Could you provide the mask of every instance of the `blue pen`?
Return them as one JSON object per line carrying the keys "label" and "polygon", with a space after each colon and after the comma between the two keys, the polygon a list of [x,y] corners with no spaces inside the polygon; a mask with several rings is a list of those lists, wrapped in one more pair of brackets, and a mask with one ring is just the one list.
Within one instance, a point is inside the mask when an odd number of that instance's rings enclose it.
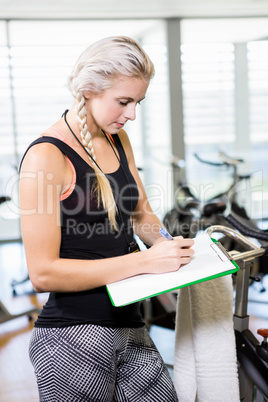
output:
{"label": "blue pen", "polygon": [[160,228],[159,231],[160,235],[162,236],[168,240],[173,240],[173,238],[164,228]]}

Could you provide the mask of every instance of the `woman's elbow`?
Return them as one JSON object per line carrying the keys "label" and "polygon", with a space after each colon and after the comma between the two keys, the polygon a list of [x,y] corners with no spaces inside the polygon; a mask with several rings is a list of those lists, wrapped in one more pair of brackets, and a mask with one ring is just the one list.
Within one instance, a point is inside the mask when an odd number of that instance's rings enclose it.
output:
{"label": "woman's elbow", "polygon": [[38,293],[43,293],[51,291],[49,281],[48,275],[42,270],[33,270],[29,269],[30,274],[29,275],[34,291]]}
{"label": "woman's elbow", "polygon": [[41,276],[39,276],[33,275],[35,276],[30,276],[30,278],[33,288],[36,293],[43,293],[48,292],[47,285],[46,287],[46,282],[44,280],[43,281]]}

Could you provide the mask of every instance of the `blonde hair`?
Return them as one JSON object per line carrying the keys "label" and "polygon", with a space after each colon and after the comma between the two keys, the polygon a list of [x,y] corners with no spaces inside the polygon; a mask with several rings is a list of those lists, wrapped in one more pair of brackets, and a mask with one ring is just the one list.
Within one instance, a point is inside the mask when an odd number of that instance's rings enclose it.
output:
{"label": "blonde hair", "polygon": [[[117,77],[124,76],[142,78],[149,81],[154,75],[154,68],[153,64],[148,56],[139,44],[133,39],[123,36],[116,36],[102,39],[87,47],[78,59],[70,76],[68,82],[68,86],[74,97],[76,102],[76,117],[78,124],[83,145],[88,151],[93,159],[96,160],[92,142],[92,138],[87,126],[86,119],[86,112],[84,92],[99,93],[111,88],[113,79]],[[116,218],[117,209],[109,181],[96,164],[93,164],[93,168],[96,174],[97,180],[95,189],[98,201],[98,207],[102,203],[103,207],[108,213],[109,220],[113,229],[117,229]]]}

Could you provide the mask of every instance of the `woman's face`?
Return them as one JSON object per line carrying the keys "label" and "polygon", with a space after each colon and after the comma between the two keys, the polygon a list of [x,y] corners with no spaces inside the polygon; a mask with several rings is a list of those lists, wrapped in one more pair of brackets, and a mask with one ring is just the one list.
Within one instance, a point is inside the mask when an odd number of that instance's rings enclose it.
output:
{"label": "woman's face", "polygon": [[149,83],[149,82],[141,78],[129,77],[121,77],[113,80],[112,87],[99,94],[89,95],[85,94],[87,114],[87,123],[89,131],[92,134],[96,133],[100,129],[101,129],[108,133],[113,134],[117,133],[125,125],[128,120],[135,120],[136,116],[136,106],[144,99]]}

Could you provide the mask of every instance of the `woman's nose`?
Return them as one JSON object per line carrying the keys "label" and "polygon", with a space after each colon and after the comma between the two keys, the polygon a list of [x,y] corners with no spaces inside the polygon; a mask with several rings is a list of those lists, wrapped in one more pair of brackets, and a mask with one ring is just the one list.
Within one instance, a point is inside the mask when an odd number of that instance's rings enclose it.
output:
{"label": "woman's nose", "polygon": [[132,121],[136,119],[136,105],[131,103],[129,104],[128,104],[125,110],[124,117],[128,119],[128,120],[132,120]]}

